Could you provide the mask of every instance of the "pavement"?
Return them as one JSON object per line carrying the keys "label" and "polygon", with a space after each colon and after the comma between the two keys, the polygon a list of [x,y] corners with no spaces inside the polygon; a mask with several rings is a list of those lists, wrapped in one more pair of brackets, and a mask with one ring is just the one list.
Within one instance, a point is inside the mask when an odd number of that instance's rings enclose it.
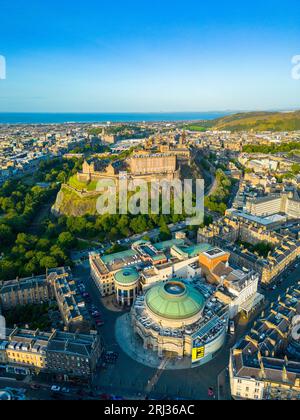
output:
{"label": "pavement", "polygon": [[121,313],[119,312],[124,313],[124,309],[118,305],[116,301],[115,296],[107,296],[109,297],[102,298],[101,301],[102,305],[108,310],[114,312]]}
{"label": "pavement", "polygon": [[228,368],[226,368],[219,374],[218,379],[218,400],[224,401],[225,400],[231,400],[230,383],[229,373]]}

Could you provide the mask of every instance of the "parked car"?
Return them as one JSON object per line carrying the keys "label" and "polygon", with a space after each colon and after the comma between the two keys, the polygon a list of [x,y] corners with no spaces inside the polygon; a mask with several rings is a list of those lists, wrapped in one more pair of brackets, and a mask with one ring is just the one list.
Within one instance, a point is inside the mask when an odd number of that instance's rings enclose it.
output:
{"label": "parked car", "polygon": [[235,333],[235,325],[234,321],[230,321],[229,327],[229,331],[231,335],[234,335]]}
{"label": "parked car", "polygon": [[208,390],[208,396],[210,397],[214,397],[215,396],[214,389],[210,387]]}
{"label": "parked car", "polygon": [[61,389],[59,386],[55,385],[54,384],[51,388],[51,391],[57,393],[58,393],[62,390]]}
{"label": "parked car", "polygon": [[121,396],[112,396],[112,400],[115,401],[122,401],[125,399]]}
{"label": "parked car", "polygon": [[107,394],[102,394],[98,397],[102,400],[106,400],[107,401],[112,399],[111,395]]}

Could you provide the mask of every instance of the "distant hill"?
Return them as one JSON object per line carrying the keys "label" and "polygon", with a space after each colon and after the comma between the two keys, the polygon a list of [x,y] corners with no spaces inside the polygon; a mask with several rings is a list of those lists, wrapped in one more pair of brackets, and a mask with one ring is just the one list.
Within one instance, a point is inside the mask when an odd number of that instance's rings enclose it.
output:
{"label": "distant hill", "polygon": [[250,130],[257,131],[289,131],[300,130],[300,111],[296,111],[292,112],[258,112],[240,113],[227,116],[208,122],[209,128],[218,130],[239,131],[246,131]]}

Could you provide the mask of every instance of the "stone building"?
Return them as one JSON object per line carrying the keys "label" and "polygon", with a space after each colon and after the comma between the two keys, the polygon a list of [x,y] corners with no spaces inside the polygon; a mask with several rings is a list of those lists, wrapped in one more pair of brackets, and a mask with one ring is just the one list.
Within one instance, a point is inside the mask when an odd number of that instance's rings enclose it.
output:
{"label": "stone building", "polygon": [[35,374],[44,373],[52,375],[59,375],[65,380],[78,378],[81,379],[91,379],[96,370],[97,364],[101,356],[103,350],[101,344],[100,338],[97,334],[92,332],[88,334],[74,334],[57,331],[47,332],[24,330],[17,328],[13,329],[6,329],[5,337],[1,337],[0,342],[0,357],[1,363],[9,369],[9,371],[21,372],[25,374]]}
{"label": "stone building", "polygon": [[[241,266],[251,270],[253,269],[259,273],[263,284],[269,284],[278,278],[300,255],[300,239],[279,234],[260,224],[259,221],[249,220],[247,214],[245,218],[240,212],[238,216],[233,214],[207,227],[200,228],[198,232],[198,242],[202,243],[207,242],[215,246],[221,247],[229,252],[231,260]],[[254,245],[263,242],[270,244],[273,248],[267,257],[263,257],[256,252],[252,252],[240,242],[246,243]]]}
{"label": "stone building", "polygon": [[66,330],[71,332],[82,331],[90,331],[91,327],[91,320],[83,298],[78,291],[76,284],[71,272],[70,268],[64,268],[51,269],[47,270],[47,279],[54,293]]}
{"label": "stone building", "polygon": [[132,176],[137,176],[157,175],[159,176],[164,175],[172,179],[177,177],[177,159],[176,155],[172,155],[168,153],[146,154],[141,153],[133,156],[129,161],[130,172]]}
{"label": "stone building", "polygon": [[298,283],[287,291],[286,296],[281,296],[278,302],[272,304],[271,308],[256,322],[251,330],[230,352],[229,372],[232,398],[239,400],[299,400],[300,396],[300,338],[299,334],[300,326],[300,291]]}
{"label": "stone building", "polygon": [[285,192],[285,191],[280,194],[269,195],[265,197],[255,198],[248,199],[246,205],[246,209],[248,213],[257,216],[266,216],[281,213],[285,214],[291,218],[295,218],[296,219],[300,218],[300,199],[299,195],[297,191],[291,192]]}
{"label": "stone building", "polygon": [[47,281],[46,276],[39,276],[30,278],[3,282],[0,285],[0,305],[3,310],[8,310],[12,309],[17,306],[23,306],[31,304],[39,304],[47,302],[55,297],[52,289]]}
{"label": "stone building", "polygon": [[82,171],[77,173],[77,179],[81,182],[86,182],[97,181],[101,179],[110,178],[115,178],[118,174],[118,163],[110,164],[106,161],[96,160],[89,162],[84,160]]}
{"label": "stone building", "polygon": [[45,276],[40,276],[24,279],[3,282],[0,286],[0,309],[5,310],[10,310],[18,306],[25,306],[31,304],[40,304],[49,302],[56,300],[66,330],[73,331],[89,331],[91,326],[91,320],[87,310],[83,299],[78,290],[69,267],[60,267],[62,268],[49,269]]}
{"label": "stone building", "polygon": [[215,299],[215,303],[208,303],[200,291],[195,286],[183,281],[174,280],[166,283],[159,283],[150,288],[144,295],[137,298],[131,310],[131,317],[133,332],[141,338],[144,344],[144,348],[158,353],[159,356],[177,357],[190,359],[191,367],[209,362],[218,352],[222,347],[225,341],[228,324],[228,307]]}

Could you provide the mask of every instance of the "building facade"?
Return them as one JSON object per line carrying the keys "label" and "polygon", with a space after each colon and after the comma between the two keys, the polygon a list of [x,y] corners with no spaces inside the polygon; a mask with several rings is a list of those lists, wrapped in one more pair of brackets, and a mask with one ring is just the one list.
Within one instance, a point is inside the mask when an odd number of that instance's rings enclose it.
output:
{"label": "building facade", "polygon": [[3,310],[8,310],[12,309],[17,306],[23,306],[31,304],[38,304],[50,301],[55,296],[52,289],[47,281],[46,276],[39,276],[30,278],[3,282],[0,285],[0,305]]}
{"label": "building facade", "polygon": [[102,348],[99,336],[95,333],[85,334],[74,334],[57,331],[47,332],[24,330],[16,328],[6,330],[6,336],[0,340],[0,353],[1,363],[5,365],[10,372],[14,369],[25,374],[38,374],[42,372],[47,374],[56,375],[60,375],[66,379],[78,378],[87,379],[91,378],[95,372],[97,365],[102,353]]}
{"label": "building facade", "polygon": [[208,301],[197,287],[189,282],[172,280],[165,283],[160,283],[153,286],[143,295],[137,298],[131,310],[131,319],[134,334],[138,335],[143,341],[145,350],[157,352],[159,356],[186,358],[190,361],[190,367],[198,366],[206,363],[214,357],[222,347],[225,341],[228,325],[228,308],[216,299]]}
{"label": "building facade", "polygon": [[234,399],[257,400],[300,400],[300,337],[299,333],[300,327],[300,292],[299,283],[287,291],[286,295],[280,298],[263,317],[256,322],[249,334],[232,349],[230,355],[229,369],[231,389],[231,393]]}

